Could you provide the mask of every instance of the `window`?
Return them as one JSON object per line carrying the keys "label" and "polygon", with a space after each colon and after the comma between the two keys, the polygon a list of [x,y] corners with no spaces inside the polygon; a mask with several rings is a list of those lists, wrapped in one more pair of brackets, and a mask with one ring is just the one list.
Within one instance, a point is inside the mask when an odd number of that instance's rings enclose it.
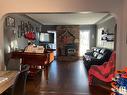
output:
{"label": "window", "polygon": [[83,56],[86,51],[86,50],[90,49],[90,31],[88,30],[80,30],[80,56]]}

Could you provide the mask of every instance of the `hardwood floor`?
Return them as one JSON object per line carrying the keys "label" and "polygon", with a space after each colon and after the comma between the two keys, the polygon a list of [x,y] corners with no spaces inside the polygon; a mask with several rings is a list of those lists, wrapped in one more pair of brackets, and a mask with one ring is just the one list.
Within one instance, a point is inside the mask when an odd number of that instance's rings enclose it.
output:
{"label": "hardwood floor", "polygon": [[32,79],[27,80],[26,95],[110,95],[110,92],[100,87],[89,87],[88,85],[88,81],[87,76],[84,65],[82,61],[83,60],[78,60],[80,61],[72,62],[59,62],[55,61],[51,64],[47,70],[43,70],[42,73],[38,74],[35,78],[31,80]]}

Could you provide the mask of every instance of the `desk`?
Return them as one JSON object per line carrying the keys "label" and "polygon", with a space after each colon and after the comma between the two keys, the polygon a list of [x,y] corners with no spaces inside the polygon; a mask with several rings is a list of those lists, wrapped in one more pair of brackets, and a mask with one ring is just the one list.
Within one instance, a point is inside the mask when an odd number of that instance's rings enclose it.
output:
{"label": "desk", "polygon": [[0,94],[1,94],[11,86],[12,86],[15,81],[16,78],[19,73],[18,71],[0,71],[0,77],[3,77],[7,79],[1,82],[0,83]]}

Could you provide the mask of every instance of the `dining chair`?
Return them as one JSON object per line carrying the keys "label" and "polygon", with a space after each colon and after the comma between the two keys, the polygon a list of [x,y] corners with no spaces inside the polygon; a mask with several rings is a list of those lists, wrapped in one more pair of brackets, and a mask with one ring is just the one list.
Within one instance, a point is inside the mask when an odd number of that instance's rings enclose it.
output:
{"label": "dining chair", "polygon": [[28,65],[24,64],[26,65],[21,65],[21,70],[16,80],[15,79],[15,84],[13,86],[12,90],[12,94],[10,95],[25,95],[26,86],[26,82],[29,71],[29,65]]}
{"label": "dining chair", "polygon": [[24,64],[26,65],[21,65],[21,70],[20,70],[18,75],[17,76],[13,85],[2,94],[0,95],[25,95],[26,85],[27,75],[28,77],[29,71],[29,65],[28,65]]}

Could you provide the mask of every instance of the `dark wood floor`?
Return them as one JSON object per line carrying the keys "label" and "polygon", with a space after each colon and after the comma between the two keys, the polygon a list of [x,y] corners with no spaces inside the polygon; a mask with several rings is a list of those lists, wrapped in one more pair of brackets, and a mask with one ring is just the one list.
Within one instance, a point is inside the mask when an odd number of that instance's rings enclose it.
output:
{"label": "dark wood floor", "polygon": [[84,65],[82,61],[83,60],[78,60],[80,61],[72,62],[59,62],[55,61],[50,65],[48,69],[44,71],[44,70],[33,79],[31,79],[27,80],[27,84],[26,95],[110,95],[110,92],[100,87],[89,87],[88,85],[88,81],[87,76]]}

